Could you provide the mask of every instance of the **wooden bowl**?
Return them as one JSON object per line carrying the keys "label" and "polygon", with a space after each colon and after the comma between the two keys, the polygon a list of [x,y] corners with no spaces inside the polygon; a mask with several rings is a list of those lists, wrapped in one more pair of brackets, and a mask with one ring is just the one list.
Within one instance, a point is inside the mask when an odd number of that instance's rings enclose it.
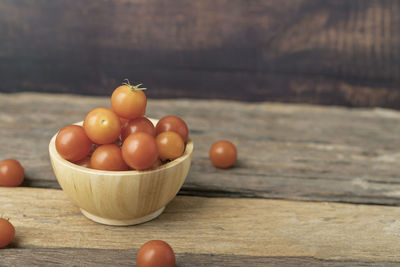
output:
{"label": "wooden bowl", "polygon": [[[155,169],[144,171],[104,171],[86,168],[72,163],[62,158],[58,153],[55,147],[56,134],[52,138],[49,144],[49,151],[51,163],[55,174],[59,183],[63,190],[86,217],[96,222],[108,225],[118,225],[123,226],[139,224],[153,219],[160,215],[166,206],[177,194],[184,182],[190,168],[193,149],[193,143],[189,138],[183,155],[176,159]],[[158,120],[150,119],[155,125]],[[80,121],[77,125],[83,125]]]}

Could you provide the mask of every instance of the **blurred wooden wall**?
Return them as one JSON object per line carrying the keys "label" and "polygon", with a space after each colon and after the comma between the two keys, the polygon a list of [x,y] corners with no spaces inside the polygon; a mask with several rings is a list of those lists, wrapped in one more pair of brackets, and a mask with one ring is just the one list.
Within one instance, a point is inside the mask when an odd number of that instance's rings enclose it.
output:
{"label": "blurred wooden wall", "polygon": [[400,109],[400,1],[375,0],[201,0],[14,0],[0,0],[0,92],[31,91],[108,95],[125,78],[144,83],[150,97],[160,97],[219,98],[252,101],[272,101],[299,102],[353,106],[381,106]]}

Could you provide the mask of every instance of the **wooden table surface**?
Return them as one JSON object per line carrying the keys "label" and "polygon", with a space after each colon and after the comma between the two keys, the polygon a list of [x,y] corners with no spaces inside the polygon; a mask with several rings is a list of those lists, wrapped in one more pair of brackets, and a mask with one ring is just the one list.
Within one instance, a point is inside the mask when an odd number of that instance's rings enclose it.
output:
{"label": "wooden table surface", "polygon": [[[147,115],[156,119],[168,114],[181,116],[188,124],[195,147],[191,169],[186,181],[178,195],[167,207],[164,213],[154,220],[144,224],[128,227],[116,227],[101,225],[86,219],[61,190],[51,169],[48,154],[48,142],[58,129],[71,123],[82,120],[89,110],[97,106],[109,106],[108,98],[47,94],[21,93],[17,94],[0,94],[0,159],[17,158],[23,165],[27,174],[23,185],[17,188],[0,188],[0,215],[9,218],[16,228],[16,238],[8,248],[0,250],[0,266],[29,266],[80,265],[99,266],[135,266],[135,256],[140,245],[151,239],[161,239],[169,242],[176,252],[178,266],[398,266],[400,262],[400,147],[400,112],[386,109],[354,109],[301,105],[200,100],[149,100]],[[239,152],[239,159],[235,168],[224,170],[215,169],[208,160],[208,148],[217,139],[229,139],[235,143]]]}

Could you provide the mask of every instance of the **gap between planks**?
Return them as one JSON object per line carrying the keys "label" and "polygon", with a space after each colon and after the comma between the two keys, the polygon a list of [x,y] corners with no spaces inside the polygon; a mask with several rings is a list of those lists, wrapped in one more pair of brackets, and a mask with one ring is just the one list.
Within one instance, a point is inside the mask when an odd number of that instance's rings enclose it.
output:
{"label": "gap between planks", "polygon": [[174,199],[160,217],[148,223],[131,227],[114,227],[101,225],[90,221],[80,214],[79,209],[72,204],[61,190],[29,188],[0,188],[0,214],[9,218],[16,228],[16,239],[12,246],[18,248],[62,248],[137,249],[145,242],[152,239],[161,239],[169,242],[177,253],[214,254],[277,257],[311,257],[324,260],[392,261],[400,261],[400,209],[395,207],[356,205],[329,203],[299,202],[262,199],[236,199],[191,197],[179,196]]}

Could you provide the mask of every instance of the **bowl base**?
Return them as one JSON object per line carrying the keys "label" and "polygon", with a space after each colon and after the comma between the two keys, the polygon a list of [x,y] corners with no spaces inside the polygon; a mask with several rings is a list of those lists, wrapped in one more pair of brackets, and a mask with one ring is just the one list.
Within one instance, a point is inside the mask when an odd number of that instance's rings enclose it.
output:
{"label": "bowl base", "polygon": [[122,220],[105,218],[94,215],[83,209],[80,209],[83,215],[90,219],[91,220],[101,224],[116,226],[127,226],[139,224],[149,221],[156,218],[157,217],[164,211],[165,207],[165,206],[154,212],[139,218]]}

